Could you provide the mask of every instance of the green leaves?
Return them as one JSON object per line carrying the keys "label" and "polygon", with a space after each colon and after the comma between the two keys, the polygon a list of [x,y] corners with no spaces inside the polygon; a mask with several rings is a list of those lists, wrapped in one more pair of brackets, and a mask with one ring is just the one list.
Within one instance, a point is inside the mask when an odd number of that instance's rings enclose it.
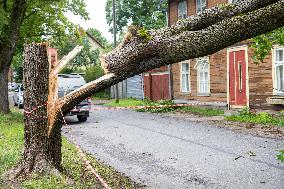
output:
{"label": "green leaves", "polygon": [[139,30],[138,31],[138,36],[142,38],[144,41],[146,43],[154,38],[153,37],[153,36],[150,35],[147,29],[143,28]]}
{"label": "green leaves", "polygon": [[274,44],[284,45],[284,29],[283,27],[278,29],[263,35],[253,38],[253,42],[252,47],[255,48],[253,58],[255,62],[255,64],[258,64],[260,62],[258,61],[263,62],[265,57],[270,54],[272,48]]}
{"label": "green leaves", "polygon": [[[122,31],[126,26],[130,25],[134,25],[146,28],[147,29],[157,29],[166,26],[166,16],[165,12],[167,11],[167,1],[153,0],[152,1],[146,0],[116,0],[117,27],[118,31]],[[111,25],[113,21],[112,6],[112,0],[107,0],[106,9],[106,16],[108,24]]]}
{"label": "green leaves", "polygon": [[284,163],[284,150],[281,150],[279,155],[277,155],[277,159],[283,163]]}
{"label": "green leaves", "polygon": [[0,10],[0,41],[4,36],[5,35],[6,35],[4,31],[4,29],[8,24],[8,16],[7,14],[2,7],[1,5]]}

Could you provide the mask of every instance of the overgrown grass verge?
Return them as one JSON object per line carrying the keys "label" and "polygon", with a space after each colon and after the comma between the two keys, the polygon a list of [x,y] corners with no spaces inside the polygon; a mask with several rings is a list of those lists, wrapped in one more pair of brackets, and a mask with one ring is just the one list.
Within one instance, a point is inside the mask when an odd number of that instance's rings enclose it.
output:
{"label": "overgrown grass verge", "polygon": [[226,120],[231,121],[243,122],[248,123],[263,124],[267,124],[280,126],[284,126],[284,119],[283,115],[279,114],[280,115],[272,115],[265,112],[258,113],[254,113],[249,110],[248,108],[244,108],[240,113],[239,115],[234,115],[228,116],[227,115]]}
{"label": "overgrown grass verge", "polygon": [[217,116],[222,115],[224,114],[224,110],[222,109],[206,108],[202,108],[193,106],[189,106],[187,107],[181,107],[179,111],[182,112],[188,112],[199,115],[206,116]]}
{"label": "overgrown grass verge", "polygon": [[[24,181],[22,184],[22,189],[29,189],[33,188],[40,189],[59,189],[72,188],[76,189],[91,188],[102,188],[93,175],[86,171],[74,145],[70,143],[63,137],[62,154],[62,163],[64,170],[63,174],[56,176],[45,176],[33,175],[32,179]],[[15,165],[20,158],[21,152],[23,148],[23,115],[20,113],[14,112],[8,115],[0,115],[0,184],[0,188],[5,188],[3,185],[3,173]],[[141,188],[141,186],[133,182],[127,177],[116,171],[112,168],[101,163],[89,154],[88,158],[93,166],[112,188]]]}
{"label": "overgrown grass verge", "polygon": [[[160,113],[175,112],[190,113],[205,116],[215,116],[222,115],[224,114],[224,110],[211,108],[204,108],[195,106],[181,107],[176,107],[172,106],[174,107],[167,107],[149,108],[137,109],[138,112],[143,112]],[[113,100],[109,103],[105,104],[108,106],[112,106],[116,107],[121,106],[125,107],[128,106],[150,106],[169,105],[174,105],[174,102],[170,100],[164,100],[153,102],[154,101],[145,100],[141,100],[130,98],[128,99],[121,99],[120,98],[119,103],[115,103],[115,100]]]}
{"label": "overgrown grass verge", "polygon": [[119,99],[119,104],[118,102],[117,104],[115,99],[110,101],[110,102],[104,105],[108,106],[115,107],[120,107],[135,106],[141,106],[145,103],[143,102],[145,101],[133,98],[128,98],[126,99]]}

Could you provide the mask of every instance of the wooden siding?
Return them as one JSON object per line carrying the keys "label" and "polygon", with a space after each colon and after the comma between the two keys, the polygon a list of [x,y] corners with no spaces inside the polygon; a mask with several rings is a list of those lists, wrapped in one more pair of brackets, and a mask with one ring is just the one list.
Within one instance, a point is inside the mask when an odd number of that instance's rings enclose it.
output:
{"label": "wooden siding", "polygon": [[[175,99],[195,100],[202,101],[214,101],[227,102],[227,48],[209,56],[210,70],[210,96],[198,96],[197,91],[197,71],[194,67],[196,64],[196,59],[189,60],[190,62],[190,81],[191,91],[188,93],[182,93],[180,89],[180,67],[179,63],[173,64],[173,95]],[[272,64],[272,56],[271,54],[264,58],[264,62],[259,64],[258,65],[254,64],[253,55],[253,49],[249,40],[237,44],[233,46],[237,46],[248,45],[248,74],[249,96],[250,106],[255,107],[270,107],[266,102],[266,98],[273,96]],[[177,20],[177,12],[178,0],[172,0],[169,5],[170,21],[170,25],[174,24]],[[195,0],[188,0],[188,14],[192,15],[196,13],[196,5]],[[226,0],[207,0],[207,4],[208,8],[215,6],[218,4],[223,4],[229,2]]]}

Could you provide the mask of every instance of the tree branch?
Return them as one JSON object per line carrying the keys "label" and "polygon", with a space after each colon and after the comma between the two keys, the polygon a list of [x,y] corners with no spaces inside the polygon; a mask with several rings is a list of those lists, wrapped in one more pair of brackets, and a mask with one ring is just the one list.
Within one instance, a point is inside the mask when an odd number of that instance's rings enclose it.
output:
{"label": "tree branch", "polygon": [[[202,14],[195,15],[190,17],[189,18],[177,21],[178,22],[169,28],[171,29],[184,31],[185,30],[190,31],[194,31],[203,29],[209,26],[221,21],[225,19],[231,18],[231,17],[250,12],[277,2],[280,0],[242,0],[232,4],[226,4],[218,5],[210,9],[206,9]],[[164,32],[166,31],[161,30]]]}
{"label": "tree branch", "polygon": [[[153,39],[147,43],[139,37],[135,37],[128,43],[101,57],[101,61],[106,65],[108,74],[99,79],[88,84],[58,100],[57,104],[61,107],[64,113],[68,112],[79,102],[99,91],[107,88],[127,78],[144,72],[152,69],[190,59],[204,56],[212,54],[224,48],[239,42],[271,31],[284,25],[284,0],[281,0],[264,7],[244,14],[240,13],[239,15],[223,19],[201,30],[193,31],[184,31],[180,33],[174,34],[165,38],[161,33],[152,31]],[[255,2],[254,0],[248,2]]]}

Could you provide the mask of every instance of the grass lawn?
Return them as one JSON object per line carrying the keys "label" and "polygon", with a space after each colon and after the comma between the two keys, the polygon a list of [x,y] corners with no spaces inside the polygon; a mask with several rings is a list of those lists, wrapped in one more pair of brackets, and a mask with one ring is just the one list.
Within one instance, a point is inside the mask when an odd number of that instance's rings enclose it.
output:
{"label": "grass lawn", "polygon": [[187,107],[180,107],[179,110],[180,112],[184,112],[187,113],[187,112],[199,115],[206,116],[215,116],[222,115],[224,114],[224,110],[222,109],[207,108],[203,108],[194,106],[189,106]]}
{"label": "grass lawn", "polygon": [[[74,145],[70,143],[63,137],[62,156],[62,162],[64,169],[64,173],[60,176],[42,176],[34,175],[33,178],[22,183],[22,188],[27,189],[59,189],[72,188],[76,189],[91,188],[102,188],[93,176],[89,173],[84,171],[84,166]],[[14,111],[8,115],[0,115],[0,184],[0,188],[4,188],[2,181],[2,174],[17,163],[20,157],[23,147],[23,114]],[[104,178],[111,188],[140,188],[140,186],[132,181],[127,177],[114,170],[114,169],[99,162],[92,156],[88,155],[88,158],[96,169],[100,176]]]}
{"label": "grass lawn", "polygon": [[[151,108],[139,109],[136,111],[141,112],[161,113],[173,112],[177,111],[185,113],[191,113],[204,116],[213,116],[222,115],[224,114],[224,110],[220,109],[209,108],[205,108],[194,106],[190,106],[186,107],[171,107]],[[131,98],[127,98],[129,99],[120,99],[118,104],[114,100],[104,105],[109,106],[115,107],[138,106],[149,106],[168,105],[173,105],[174,103],[173,101],[167,100],[154,102],[147,100],[142,100]]]}
{"label": "grass lawn", "polygon": [[140,106],[144,105],[144,101],[142,100],[131,98],[127,98],[129,99],[119,99],[119,104],[118,102],[117,104],[115,99],[110,102],[104,105],[107,105],[105,106],[119,107],[134,106]]}

